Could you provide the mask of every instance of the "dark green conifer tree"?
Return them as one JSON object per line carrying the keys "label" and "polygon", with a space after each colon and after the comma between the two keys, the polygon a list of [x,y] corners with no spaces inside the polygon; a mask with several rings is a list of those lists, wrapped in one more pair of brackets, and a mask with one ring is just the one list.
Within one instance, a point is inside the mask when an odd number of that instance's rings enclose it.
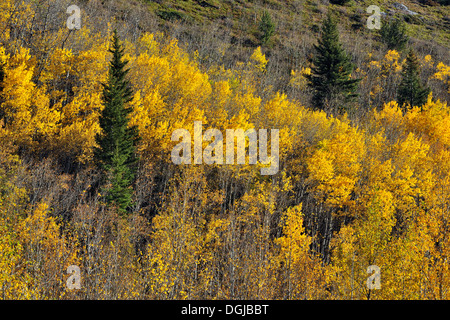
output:
{"label": "dark green conifer tree", "polygon": [[397,100],[400,106],[404,107],[405,105],[414,106],[421,106],[426,103],[428,95],[430,92],[430,88],[423,86],[420,79],[420,69],[418,60],[412,49],[408,53],[406,60],[402,73],[402,79],[397,92]]}
{"label": "dark green conifer tree", "polygon": [[3,88],[3,83],[5,75],[4,64],[0,62],[0,93],[2,92]]}
{"label": "dark green conifer tree", "polygon": [[349,104],[357,95],[356,91],[360,79],[351,79],[351,75],[353,67],[348,56],[339,41],[339,36],[337,26],[330,13],[329,13],[321,28],[322,34],[317,45],[314,46],[316,53],[312,60],[313,66],[311,69],[311,75],[308,76],[308,86],[313,89],[312,103],[314,107],[334,114],[342,112],[349,112],[353,111]]}
{"label": "dark green conifer tree", "polygon": [[[4,101],[2,94],[4,86],[5,70],[5,66],[4,64],[0,62],[0,107]],[[1,107],[0,110],[0,120],[1,120],[5,121],[5,114],[3,109]],[[5,124],[3,121],[3,125]],[[1,121],[0,122],[1,124]]]}
{"label": "dark green conifer tree", "polygon": [[138,141],[138,132],[136,127],[129,127],[129,115],[132,110],[127,105],[132,99],[132,92],[129,81],[125,78],[129,70],[125,68],[129,61],[123,60],[123,55],[124,49],[121,45],[116,31],[114,31],[110,51],[113,56],[110,62],[107,81],[103,86],[102,100],[104,107],[99,120],[102,133],[96,136],[96,140],[98,147],[94,149],[94,159],[97,166],[105,175],[104,186],[103,191],[105,195],[106,202],[117,207],[120,213],[125,213],[131,204],[133,191],[132,186],[136,170],[137,158],[135,148]]}

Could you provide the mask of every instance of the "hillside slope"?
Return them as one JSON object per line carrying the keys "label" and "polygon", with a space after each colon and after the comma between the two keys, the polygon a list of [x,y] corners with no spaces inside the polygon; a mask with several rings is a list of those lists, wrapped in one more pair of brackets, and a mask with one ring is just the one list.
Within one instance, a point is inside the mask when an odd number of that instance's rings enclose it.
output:
{"label": "hillside slope", "polygon": [[[380,41],[378,30],[371,30],[366,27],[366,22],[369,15],[365,9],[370,5],[378,5],[383,13],[382,23],[396,16],[405,22],[411,45],[421,57],[430,54],[434,60],[449,64],[450,36],[450,6],[438,4],[432,1],[422,1],[431,4],[426,5],[416,1],[350,1],[344,5],[331,4],[326,0],[293,1],[259,0],[249,1],[189,0],[177,1],[173,0],[161,1],[142,0],[133,4],[142,12],[143,5],[150,15],[147,19],[152,21],[151,27],[142,26],[141,29],[152,31],[159,30],[178,39],[183,47],[193,54],[195,50],[203,66],[207,68],[213,65],[222,64],[228,68],[235,67],[237,61],[245,62],[257,46],[262,46],[264,53],[269,60],[267,82],[277,90],[287,92],[292,70],[299,70],[303,67],[309,67],[313,44],[319,35],[320,25],[328,10],[334,12],[338,18],[340,26],[341,40],[357,67],[361,67],[369,54],[374,58],[379,59],[387,52],[386,48]],[[276,26],[275,32],[268,44],[262,44],[260,40],[259,22],[264,11],[269,12]],[[127,16],[133,15],[133,5],[123,4],[122,13],[129,10]],[[308,98],[295,96],[308,104]],[[402,9],[402,5],[406,6],[409,11]]]}

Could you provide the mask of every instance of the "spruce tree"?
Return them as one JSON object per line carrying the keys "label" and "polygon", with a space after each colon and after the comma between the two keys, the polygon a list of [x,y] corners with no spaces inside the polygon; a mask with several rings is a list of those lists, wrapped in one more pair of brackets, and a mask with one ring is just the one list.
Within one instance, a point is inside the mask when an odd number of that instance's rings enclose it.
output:
{"label": "spruce tree", "polygon": [[103,84],[102,100],[104,107],[99,119],[101,134],[96,135],[96,141],[99,147],[94,149],[94,159],[98,168],[105,174],[105,186],[103,190],[105,197],[107,203],[115,205],[118,209],[120,213],[125,213],[127,208],[131,205],[132,190],[131,185],[134,179],[136,169],[137,157],[135,151],[135,147],[138,140],[138,135],[137,128],[128,126],[129,121],[128,116],[132,110],[126,104],[132,100],[132,92],[129,81],[125,78],[129,70],[125,68],[129,61],[123,60],[123,55],[124,49],[121,45],[116,31],[114,31],[110,51],[113,55],[109,67],[107,82]]}
{"label": "spruce tree", "polygon": [[397,92],[397,100],[400,106],[404,106],[407,104],[411,106],[421,106],[426,103],[430,88],[423,86],[420,80],[420,69],[418,60],[412,49],[408,53],[406,60],[402,73],[402,79]]}
{"label": "spruce tree", "polygon": [[398,19],[395,19],[388,22],[390,23],[382,23],[381,30],[380,28],[380,33],[382,41],[386,44],[388,49],[392,50],[393,49],[399,50],[403,50],[408,42],[409,38],[406,34],[406,28],[404,24]]}
{"label": "spruce tree", "polygon": [[259,30],[261,33],[260,39],[261,39],[262,44],[267,44],[275,31],[275,24],[274,24],[270,15],[268,11],[264,11],[259,24]]}
{"label": "spruce tree", "polygon": [[313,89],[312,103],[315,108],[334,113],[338,113],[344,111],[352,111],[348,105],[357,95],[356,90],[360,79],[351,79],[350,77],[353,67],[348,56],[339,41],[339,36],[337,26],[330,13],[329,13],[321,28],[322,34],[317,45],[314,45],[316,53],[312,61],[311,75],[308,76],[308,86]]}

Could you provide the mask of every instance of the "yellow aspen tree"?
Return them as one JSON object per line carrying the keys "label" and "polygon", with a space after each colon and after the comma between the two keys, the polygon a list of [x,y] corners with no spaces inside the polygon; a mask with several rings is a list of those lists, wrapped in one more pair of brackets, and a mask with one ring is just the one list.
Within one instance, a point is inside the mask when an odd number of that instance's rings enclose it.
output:
{"label": "yellow aspen tree", "polygon": [[2,299],[30,299],[36,296],[36,291],[31,285],[33,280],[30,274],[24,271],[25,264],[23,258],[23,246],[17,234],[17,226],[23,218],[27,198],[25,188],[19,186],[16,182],[18,169],[20,168],[20,162],[19,157],[13,154],[14,150],[12,142],[4,132],[3,127],[0,131],[0,195],[0,294]]}
{"label": "yellow aspen tree", "polygon": [[311,182],[312,190],[317,193],[319,199],[332,207],[339,208],[345,205],[351,205],[353,201],[349,198],[356,184],[361,167],[360,162],[364,154],[365,150],[363,135],[354,128],[343,122],[337,122],[337,131],[332,139],[326,139],[322,141],[317,145],[317,149],[307,161],[307,164],[310,175],[309,179]]}
{"label": "yellow aspen tree", "polygon": [[[96,144],[95,140],[95,136],[100,130],[98,120],[100,112],[103,107],[101,101],[101,83],[105,82],[107,71],[107,41],[103,40],[97,40],[92,44],[92,48],[82,51],[76,54],[68,53],[66,58],[59,57],[60,62],[57,60],[51,64],[49,72],[53,79],[58,75],[58,65],[64,65],[65,71],[69,73],[78,80],[72,84],[73,97],[63,105],[62,99],[54,107],[60,111],[60,123],[58,127],[58,135],[55,143],[58,149],[63,151],[75,158],[78,161],[84,163],[91,160],[93,155],[93,148]],[[52,67],[53,63],[57,66]]]}
{"label": "yellow aspen tree", "polygon": [[196,194],[205,184],[202,170],[194,167],[186,167],[181,177],[175,180],[171,191],[168,195],[168,199],[161,211],[152,221],[153,229],[147,249],[145,276],[146,284],[149,288],[149,298],[158,299],[189,299],[197,297],[206,288],[197,288],[197,281],[201,276],[202,270],[200,266],[202,247],[204,238],[201,231],[206,222],[204,216],[204,208],[207,203],[207,193]]}
{"label": "yellow aspen tree", "polygon": [[311,237],[307,235],[303,226],[303,219],[301,209],[303,205],[299,205],[289,208],[283,214],[283,236],[274,240],[275,244],[279,247],[278,255],[274,255],[272,263],[279,269],[282,276],[280,280],[280,284],[283,294],[280,298],[295,299],[316,299],[323,296],[325,284],[322,269],[319,258],[314,252],[310,252]]}
{"label": "yellow aspen tree", "polygon": [[67,239],[64,235],[60,236],[59,227],[53,217],[48,216],[49,207],[45,202],[41,202],[37,206],[17,227],[18,237],[22,247],[22,254],[25,271],[29,274],[32,279],[32,286],[36,291],[36,295],[32,297],[33,299],[50,298],[63,298],[65,291],[65,276],[67,267],[77,263],[77,252],[74,241]]}
{"label": "yellow aspen tree", "polygon": [[445,84],[447,85],[448,91],[450,94],[450,66],[448,66],[442,62],[439,62],[436,67],[437,71],[436,72],[432,77],[432,79],[435,79],[440,80]]}
{"label": "yellow aspen tree", "polygon": [[34,62],[27,49],[22,48],[18,53],[8,58],[5,68],[5,77],[3,83],[2,97],[4,101],[0,106],[6,127],[14,133],[14,140],[18,143],[22,145],[31,147],[40,142],[48,141],[54,135],[56,128],[56,123],[59,119],[59,112],[49,107],[49,99],[45,92],[45,87],[37,87],[32,80],[34,68]]}

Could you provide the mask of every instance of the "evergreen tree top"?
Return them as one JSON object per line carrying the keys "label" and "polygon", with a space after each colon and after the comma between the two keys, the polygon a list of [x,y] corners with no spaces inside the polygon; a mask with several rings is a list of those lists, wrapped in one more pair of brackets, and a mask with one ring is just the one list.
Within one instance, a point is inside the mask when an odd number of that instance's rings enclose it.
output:
{"label": "evergreen tree top", "polygon": [[360,79],[351,79],[351,75],[353,68],[352,64],[342,45],[339,40],[339,34],[337,24],[329,11],[321,29],[321,35],[315,47],[316,54],[312,60],[311,75],[307,76],[308,81],[308,85],[314,89],[314,94],[312,100],[314,108],[325,109],[334,112],[347,109],[346,104],[356,97],[356,92],[357,85]]}
{"label": "evergreen tree top", "polygon": [[[124,49],[120,41],[116,30],[113,30],[112,41],[111,47],[108,51],[113,54],[108,72],[108,80],[106,84],[103,84],[104,89],[114,90],[118,90],[121,94],[124,100],[124,103],[130,102],[132,98],[132,92],[129,81],[126,80],[126,77],[130,69],[125,69],[126,65],[128,64],[128,60],[123,59],[124,53]],[[104,95],[107,90],[104,90]]]}

